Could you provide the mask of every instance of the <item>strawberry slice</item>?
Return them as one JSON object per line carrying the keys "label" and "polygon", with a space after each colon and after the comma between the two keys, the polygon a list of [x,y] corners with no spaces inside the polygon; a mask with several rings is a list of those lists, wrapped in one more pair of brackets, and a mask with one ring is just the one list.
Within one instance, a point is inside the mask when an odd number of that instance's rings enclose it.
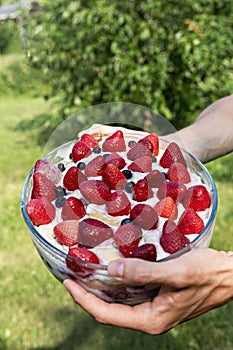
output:
{"label": "strawberry slice", "polygon": [[160,160],[160,165],[164,168],[169,168],[172,164],[177,162],[181,163],[186,166],[186,162],[179,146],[175,142],[171,142],[167,147],[164,152]]}
{"label": "strawberry slice", "polygon": [[153,145],[150,140],[146,137],[143,138],[138,141],[138,143],[143,145],[148,148],[148,149],[151,153],[152,156],[153,150]]}
{"label": "strawberry slice", "polygon": [[72,151],[72,158],[75,163],[84,158],[88,156],[91,152],[90,146],[89,148],[86,143],[82,141],[79,141],[73,146]]}
{"label": "strawberry slice", "polygon": [[35,198],[37,199],[32,199],[27,203],[26,207],[26,211],[32,223],[36,226],[45,225],[50,223],[54,220],[56,212],[55,206],[49,202],[46,198]]}
{"label": "strawberry slice", "polygon": [[174,181],[180,182],[186,184],[190,182],[191,180],[190,175],[188,171],[186,166],[181,163],[176,162],[171,165],[167,173],[168,177],[169,180]]}
{"label": "strawberry slice", "polygon": [[128,159],[133,161],[140,157],[147,156],[151,157],[152,153],[148,147],[143,144],[138,142],[136,145],[129,149],[127,153],[127,157]]}
{"label": "strawberry slice", "polygon": [[155,204],[155,209],[158,215],[165,218],[169,218],[173,220],[175,220],[176,219],[178,214],[178,210],[177,206],[172,197],[165,197]]}
{"label": "strawberry slice", "polygon": [[172,197],[175,202],[181,201],[185,194],[187,190],[185,185],[181,183],[174,181],[166,181],[164,185],[163,185],[158,189],[157,196],[160,200],[163,198],[168,197]]}
{"label": "strawberry slice", "polygon": [[91,203],[99,204],[103,204],[108,200],[111,193],[110,188],[101,180],[89,180],[81,183],[79,187],[80,191],[85,198]]}
{"label": "strawberry slice", "polygon": [[82,135],[80,140],[86,144],[89,148],[93,148],[99,145],[99,143],[92,135],[88,134],[84,134]]}
{"label": "strawberry slice", "polygon": [[112,228],[103,222],[93,218],[88,218],[81,221],[80,220],[79,227],[79,243],[87,247],[92,248],[97,246],[106,240],[112,237],[113,237],[113,232]]}
{"label": "strawberry slice", "polygon": [[122,191],[117,191],[112,193],[107,203],[106,204],[106,210],[109,215],[114,216],[120,216],[127,215],[129,214],[131,209],[131,205],[126,194]]}
{"label": "strawberry slice", "polygon": [[167,220],[164,224],[162,234],[160,238],[160,243],[164,251],[170,254],[172,254],[178,251],[188,245],[190,241],[187,237],[182,234],[177,226],[173,221],[169,220]]}
{"label": "strawberry slice", "polygon": [[103,142],[102,147],[103,152],[122,152],[126,150],[126,147],[123,133],[121,130],[117,130],[116,132],[111,135]]}
{"label": "strawberry slice", "polygon": [[154,244],[147,243],[137,247],[132,253],[131,257],[133,258],[137,258],[149,261],[156,261],[157,256],[157,252],[156,248]]}
{"label": "strawberry slice", "polygon": [[187,208],[183,213],[180,218],[178,223],[178,227],[181,233],[185,235],[192,234],[198,234],[202,231],[204,227],[204,223],[200,216],[197,214],[193,208]]}
{"label": "strawberry slice", "polygon": [[128,169],[134,172],[138,172],[143,173],[150,172],[152,169],[152,158],[148,156],[143,156],[138,158],[128,166]]}
{"label": "strawberry slice", "polygon": [[86,175],[81,172],[77,167],[73,166],[70,168],[69,168],[65,175],[63,179],[63,185],[67,190],[72,191],[79,189],[79,187],[82,182],[87,180],[87,179]]}
{"label": "strawberry slice", "polygon": [[83,272],[85,277],[86,272],[89,268],[85,266],[80,261],[80,260],[87,263],[99,264],[100,263],[99,259],[95,253],[91,251],[84,247],[78,247],[74,246],[76,247],[70,247],[66,259],[66,264],[69,269],[73,271],[78,273]]}
{"label": "strawberry slice", "polygon": [[72,246],[78,243],[79,222],[78,220],[77,220],[68,220],[58,223],[53,229],[54,235],[58,242],[63,245],[68,246]]}
{"label": "strawberry slice", "polygon": [[61,216],[64,221],[67,220],[76,220],[81,219],[84,215],[85,217],[86,212],[85,208],[81,200],[75,197],[72,196],[68,198],[62,208]]}
{"label": "strawberry slice", "polygon": [[53,201],[56,197],[56,187],[54,183],[41,173],[39,172],[37,172],[33,174],[33,185],[31,198],[45,198],[49,200],[49,201]]}
{"label": "strawberry slice", "polygon": [[52,182],[55,184],[56,184],[60,181],[61,177],[61,173],[59,169],[51,162],[48,160],[44,159],[40,159],[36,161],[34,169],[34,173],[38,173],[37,172],[41,173],[45,176]]}
{"label": "strawberry slice", "polygon": [[127,180],[123,173],[113,164],[108,164],[105,169],[102,177],[104,182],[108,185],[110,189],[115,190],[123,190],[127,182]]}
{"label": "strawberry slice", "polygon": [[145,138],[149,140],[152,143],[153,147],[153,155],[156,156],[158,155],[159,151],[159,139],[157,134],[153,133],[150,134],[145,137]]}
{"label": "strawberry slice", "polygon": [[111,164],[115,165],[118,169],[123,169],[125,167],[126,163],[124,159],[125,158],[123,158],[118,154],[114,152],[112,153],[107,157],[105,161],[106,161],[106,164]]}
{"label": "strawberry slice", "polygon": [[130,219],[137,225],[143,229],[148,230],[152,230],[157,228],[158,222],[158,215],[154,208],[147,204],[140,203],[135,206],[131,209],[130,215]]}
{"label": "strawberry slice", "polygon": [[147,175],[146,175],[145,179],[146,179],[150,188],[158,188],[165,184],[166,180],[164,175],[158,170],[153,170]]}
{"label": "strawberry slice", "polygon": [[209,193],[204,185],[194,185],[188,189],[184,197],[182,202],[185,208],[191,207],[192,208],[196,211],[203,211],[209,208],[211,201]]}
{"label": "strawberry slice", "polygon": [[97,156],[89,162],[86,166],[85,170],[85,174],[88,176],[99,176],[103,175],[104,169],[106,165],[104,157],[102,155],[98,155],[100,156]]}
{"label": "strawberry slice", "polygon": [[151,189],[148,185],[147,181],[145,179],[141,179],[140,178],[133,188],[133,199],[138,202],[146,201],[148,199],[153,197],[153,192]]}
{"label": "strawberry slice", "polygon": [[139,243],[142,236],[142,232],[140,228],[131,223],[127,223],[127,224],[120,226],[117,230],[114,235],[114,241],[117,247],[122,254],[122,255],[126,257],[130,257],[131,256],[133,251],[137,248]]}

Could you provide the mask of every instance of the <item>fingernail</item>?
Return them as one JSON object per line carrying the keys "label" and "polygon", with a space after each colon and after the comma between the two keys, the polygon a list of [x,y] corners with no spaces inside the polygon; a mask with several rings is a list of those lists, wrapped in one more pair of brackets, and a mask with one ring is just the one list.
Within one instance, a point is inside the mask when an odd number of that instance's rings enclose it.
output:
{"label": "fingernail", "polygon": [[109,274],[113,277],[121,277],[119,278],[123,277],[124,267],[124,265],[122,261],[120,260],[116,260],[114,261],[113,261],[109,264],[108,269]]}

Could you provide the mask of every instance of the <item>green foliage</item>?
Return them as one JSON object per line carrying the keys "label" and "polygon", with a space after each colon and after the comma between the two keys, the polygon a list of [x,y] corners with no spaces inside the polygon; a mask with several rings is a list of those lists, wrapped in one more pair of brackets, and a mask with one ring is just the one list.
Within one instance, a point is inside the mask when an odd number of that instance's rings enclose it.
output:
{"label": "green foliage", "polygon": [[191,122],[202,109],[215,100],[232,92],[233,88],[232,70],[233,58],[232,34],[233,30],[232,11],[232,1],[210,0],[175,0],[161,1],[146,0],[114,1],[102,0],[64,0],[50,1],[45,2],[45,9],[29,20],[28,33],[28,53],[30,64],[44,74],[47,84],[51,88],[50,97],[57,97],[64,118],[75,110],[100,103],[121,101],[135,103],[148,107],[160,113],[171,121],[177,128]]}
{"label": "green foliage", "polygon": [[15,35],[15,26],[16,26],[13,22],[7,21],[6,22],[0,23],[0,54],[5,54],[9,46]]}

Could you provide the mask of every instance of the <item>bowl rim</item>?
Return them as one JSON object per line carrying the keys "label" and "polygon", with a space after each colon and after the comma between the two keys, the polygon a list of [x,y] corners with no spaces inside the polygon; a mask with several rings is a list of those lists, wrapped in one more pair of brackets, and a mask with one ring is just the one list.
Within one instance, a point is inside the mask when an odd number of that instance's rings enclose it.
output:
{"label": "bowl rim", "polygon": [[[33,174],[34,170],[34,165],[29,172],[25,180],[21,191],[20,200],[20,205],[22,214],[28,228],[39,241],[54,253],[65,259],[68,257],[72,259],[82,266],[86,266],[91,269],[98,270],[108,270],[108,264],[98,264],[86,262],[73,256],[72,256],[56,247],[48,241],[38,232],[36,228],[32,223],[26,211],[25,199],[24,198],[27,185],[31,178]],[[176,252],[168,256],[154,262],[158,263],[177,258],[178,257],[191,250],[194,245],[201,240],[203,236],[208,229],[215,220],[218,206],[218,194],[217,190],[216,185],[209,171],[203,163],[196,157],[181,146],[180,147],[183,152],[194,160],[201,169],[206,174],[212,188],[211,191],[213,194],[213,200],[211,213],[205,226],[202,230],[188,245]],[[71,140],[60,146],[56,148],[43,158],[48,158],[53,152],[61,147],[70,143],[72,144],[75,140]],[[172,141],[168,141],[159,137],[160,140],[169,143]]]}

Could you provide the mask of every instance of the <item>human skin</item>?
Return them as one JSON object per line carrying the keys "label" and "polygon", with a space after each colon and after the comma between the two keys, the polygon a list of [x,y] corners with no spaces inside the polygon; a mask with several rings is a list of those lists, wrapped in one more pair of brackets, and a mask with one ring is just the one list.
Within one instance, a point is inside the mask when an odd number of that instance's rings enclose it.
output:
{"label": "human skin", "polygon": [[[80,287],[76,282],[69,280],[64,280],[64,285],[72,297],[74,301],[95,318],[98,322],[138,330],[150,334],[160,334],[181,323],[229,302],[233,299],[233,252],[223,252],[208,248],[204,249],[194,249],[173,260],[155,263],[137,259],[119,259],[111,262],[108,267],[108,271],[111,276],[125,283],[135,285],[154,283],[159,283],[161,287],[159,293],[152,301],[134,306],[107,303]],[[202,112],[193,124],[181,130],[177,133],[188,150],[203,162],[216,158],[233,150],[233,139],[232,135],[233,125],[233,94],[213,103]],[[88,132],[94,135],[99,135],[113,131],[112,127],[94,125]],[[170,135],[168,139],[174,137]]]}

